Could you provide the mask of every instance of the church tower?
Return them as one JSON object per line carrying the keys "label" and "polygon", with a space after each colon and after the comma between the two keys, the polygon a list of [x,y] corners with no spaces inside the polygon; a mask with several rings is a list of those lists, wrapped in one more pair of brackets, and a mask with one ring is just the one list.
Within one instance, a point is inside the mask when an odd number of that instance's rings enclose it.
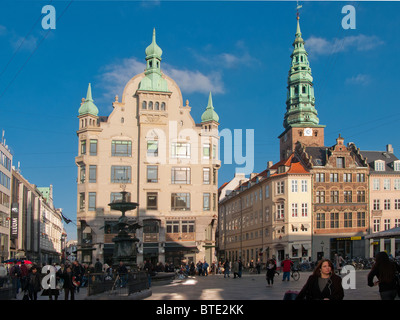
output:
{"label": "church tower", "polygon": [[297,12],[297,28],[293,45],[294,49],[291,55],[291,66],[289,71],[288,80],[286,107],[283,124],[285,131],[278,137],[280,140],[280,160],[287,159],[294,150],[297,142],[299,141],[306,146],[324,146],[324,125],[320,125],[315,104],[313,81],[307,53],[304,46],[305,42],[302,38],[299,22],[300,18]]}

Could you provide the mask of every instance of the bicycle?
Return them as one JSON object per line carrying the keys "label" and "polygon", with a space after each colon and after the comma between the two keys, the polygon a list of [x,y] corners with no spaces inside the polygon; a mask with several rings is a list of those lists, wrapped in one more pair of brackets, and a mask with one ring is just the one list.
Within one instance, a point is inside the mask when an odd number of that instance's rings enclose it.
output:
{"label": "bicycle", "polygon": [[[292,279],[293,277],[293,280],[298,281],[300,278],[300,273],[298,269],[296,268],[291,268],[290,275]],[[280,275],[279,271],[278,272],[276,269],[274,277],[275,276],[279,276]]]}

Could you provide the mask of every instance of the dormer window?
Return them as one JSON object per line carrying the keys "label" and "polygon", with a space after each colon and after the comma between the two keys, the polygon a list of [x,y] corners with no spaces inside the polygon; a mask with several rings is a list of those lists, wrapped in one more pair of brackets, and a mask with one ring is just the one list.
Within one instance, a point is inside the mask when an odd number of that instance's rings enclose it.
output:
{"label": "dormer window", "polygon": [[278,169],[278,173],[284,173],[285,171],[285,166],[279,166]]}
{"label": "dormer window", "polygon": [[396,171],[400,171],[400,160],[397,160],[393,162],[393,170]]}
{"label": "dormer window", "polygon": [[374,164],[375,170],[376,171],[385,171],[385,162],[380,160],[376,160]]}

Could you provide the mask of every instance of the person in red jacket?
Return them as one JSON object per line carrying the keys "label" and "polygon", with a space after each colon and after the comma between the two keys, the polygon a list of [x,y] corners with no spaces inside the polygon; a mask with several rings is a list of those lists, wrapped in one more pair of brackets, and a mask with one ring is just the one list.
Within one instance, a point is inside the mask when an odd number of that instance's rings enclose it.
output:
{"label": "person in red jacket", "polygon": [[286,281],[284,280],[287,279],[287,281],[290,281],[290,275],[291,267],[293,266],[293,262],[290,260],[289,255],[286,255],[286,259],[285,260],[281,262],[281,265],[283,273],[283,277],[282,281]]}

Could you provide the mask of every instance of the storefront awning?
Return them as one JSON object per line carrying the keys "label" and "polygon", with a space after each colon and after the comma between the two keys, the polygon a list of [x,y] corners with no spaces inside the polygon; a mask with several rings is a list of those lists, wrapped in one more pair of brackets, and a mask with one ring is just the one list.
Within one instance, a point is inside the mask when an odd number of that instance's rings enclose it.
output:
{"label": "storefront awning", "polygon": [[311,245],[309,244],[302,244],[302,245],[305,251],[306,250],[310,250],[311,249]]}
{"label": "storefront awning", "polygon": [[180,251],[191,252],[195,252],[197,253],[199,251],[196,245],[184,245],[177,243],[165,243],[165,252],[175,252]]}
{"label": "storefront awning", "polygon": [[300,244],[292,244],[292,247],[296,250],[300,250],[301,246]]}

